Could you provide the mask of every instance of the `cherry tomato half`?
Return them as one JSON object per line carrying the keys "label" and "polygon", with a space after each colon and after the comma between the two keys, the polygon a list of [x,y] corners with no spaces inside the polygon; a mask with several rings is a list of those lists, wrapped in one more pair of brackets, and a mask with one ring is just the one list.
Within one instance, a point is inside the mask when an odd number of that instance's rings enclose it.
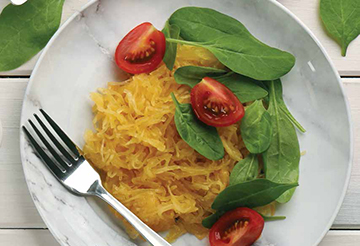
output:
{"label": "cherry tomato half", "polygon": [[129,73],[135,74],[144,73],[148,73],[156,69],[161,62],[163,58],[165,53],[166,43],[165,37],[163,33],[155,28],[151,23],[146,22],[139,25],[129,32],[120,42],[117,47],[115,54],[115,60],[118,66],[123,70]]}
{"label": "cherry tomato half", "polygon": [[224,85],[214,79],[208,77],[204,77],[202,81],[192,88],[191,93],[191,103],[195,113],[200,120],[206,124],[212,126],[219,127],[224,126],[228,126],[235,123],[241,119],[244,115],[245,111],[243,106],[239,100],[230,89],[229,89]]}
{"label": "cherry tomato half", "polygon": [[264,225],[264,219],[257,212],[253,210],[248,208],[242,207],[228,212],[223,215],[211,228],[209,234],[209,240],[211,246],[251,246],[260,236],[262,232]]}

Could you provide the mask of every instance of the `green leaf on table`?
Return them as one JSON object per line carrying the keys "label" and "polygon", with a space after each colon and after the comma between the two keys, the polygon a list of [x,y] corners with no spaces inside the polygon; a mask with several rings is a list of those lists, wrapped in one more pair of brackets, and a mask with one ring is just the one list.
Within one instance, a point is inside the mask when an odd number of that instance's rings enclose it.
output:
{"label": "green leaf on table", "polygon": [[198,83],[205,77],[210,77],[220,82],[230,89],[238,98],[240,102],[244,103],[252,101],[266,97],[268,94],[267,90],[264,89],[258,85],[258,81],[252,79],[247,77],[220,69],[208,67],[189,66],[185,66],[177,69],[174,75],[175,80],[179,84],[185,84],[191,87],[194,87]]}
{"label": "green leaf on table", "polygon": [[222,191],[215,199],[212,205],[213,209],[221,211],[228,211],[240,207],[245,207],[252,208],[266,205],[270,203],[279,198],[282,194],[288,190],[298,186],[297,182],[287,184],[283,184],[275,183],[269,180],[265,179],[256,179],[253,180],[229,186]]}
{"label": "green leaf on table", "polygon": [[346,56],[346,52],[349,45],[360,33],[360,0],[320,0],[320,15],[324,25],[329,34],[338,42],[341,47],[342,56]]}
{"label": "green leaf on table", "polygon": [[[268,111],[271,117],[271,122],[273,131],[273,135],[271,143],[268,149],[263,154],[265,177],[273,182],[285,184],[297,182],[299,178],[299,170],[300,152],[298,139],[294,126],[286,114],[281,108],[282,96],[282,89],[280,80],[268,82],[269,92],[269,106]],[[295,189],[291,189],[276,200],[281,203],[285,203],[289,201],[294,193]]]}
{"label": "green leaf on table", "polygon": [[[173,69],[176,58],[177,50],[177,45],[176,43],[172,43],[166,42],[166,50],[164,55],[163,60],[168,69],[171,70]],[[162,31],[166,39],[167,38],[172,38],[177,39],[179,38],[180,30],[176,25],[170,25],[168,21],[167,21]]]}
{"label": "green leaf on table", "polygon": [[174,42],[203,47],[207,49],[215,55],[219,61],[233,71],[251,78],[259,80],[269,80],[276,79],[288,73],[295,64],[295,57],[289,53],[269,46],[256,39],[240,22],[233,18],[211,9],[194,7],[184,7],[174,12],[169,19],[169,23],[177,25],[180,29],[180,35],[186,42],[179,40]]}
{"label": "green leaf on table", "polygon": [[240,183],[241,183],[252,180],[257,178],[259,173],[259,164],[257,156],[253,154],[249,154],[245,159],[241,160],[236,164],[231,172],[229,180],[229,185],[234,185]]}
{"label": "green leaf on table", "polygon": [[176,106],[175,115],[175,123],[178,132],[181,137],[187,144],[198,152],[198,153],[211,160],[218,160],[224,158],[224,148],[221,140],[216,128],[205,124],[199,120],[197,118],[192,109],[191,104],[180,104],[175,97],[174,94],[171,94],[173,100]]}
{"label": "green leaf on table", "polygon": [[17,6],[10,4],[4,8],[0,16],[0,71],[7,71],[19,67],[39,52],[47,43],[56,31],[60,24],[63,4],[65,0],[30,0],[23,4],[24,5]]}

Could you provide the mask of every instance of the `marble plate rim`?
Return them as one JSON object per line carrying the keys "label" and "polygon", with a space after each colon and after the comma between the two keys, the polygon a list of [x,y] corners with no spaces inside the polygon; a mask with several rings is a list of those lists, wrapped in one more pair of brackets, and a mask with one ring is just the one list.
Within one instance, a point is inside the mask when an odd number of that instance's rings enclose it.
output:
{"label": "marble plate rim", "polygon": [[[349,185],[353,163],[354,151],[354,146],[353,123],[351,117],[351,112],[349,102],[342,83],[341,78],[330,57],[325,49],[318,39],[313,33],[299,18],[283,5],[275,0],[267,0],[278,7],[296,21],[309,35],[315,42],[324,55],[332,70],[336,76],[341,92],[343,96],[350,129],[349,128],[350,138],[349,164],[347,162],[347,171],[346,178],[342,192],[335,210],[323,232],[319,235],[318,239],[313,246],[318,245],[326,235],[338,214],[345,197]],[[49,41],[43,50],[32,72],[24,94],[25,98],[34,82],[33,78],[37,71],[45,55],[52,45],[52,44],[67,26],[84,11],[89,7],[101,1],[99,0],[90,0],[89,2],[82,6],[80,10],[71,15],[59,28]],[[24,122],[23,115],[25,101],[24,99],[22,106],[20,124],[20,132],[19,136],[20,140],[20,151],[22,167],[28,190],[34,203],[36,208],[45,224],[52,235],[56,235],[55,229],[49,226],[46,218],[38,207],[40,205],[34,202],[34,198],[30,189],[26,176],[27,176],[24,164],[25,163],[24,148],[24,143],[25,139],[21,131],[21,122]],[[58,237],[54,237],[60,245],[64,245],[62,241],[60,241]]]}

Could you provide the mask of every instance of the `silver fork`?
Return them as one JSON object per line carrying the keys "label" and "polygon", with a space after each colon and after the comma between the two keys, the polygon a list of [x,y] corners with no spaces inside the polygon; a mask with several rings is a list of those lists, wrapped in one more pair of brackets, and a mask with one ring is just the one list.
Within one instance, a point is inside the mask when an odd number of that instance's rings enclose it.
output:
{"label": "silver fork", "polygon": [[40,109],[40,111],[46,120],[64,143],[60,143],[56,138],[36,114],[34,116],[43,130],[51,141],[52,146],[31,120],[28,121],[36,133],[42,144],[39,144],[26,128],[21,126],[34,149],[37,154],[52,173],[59,181],[63,185],[70,191],[78,195],[85,196],[95,196],[105,201],[121,214],[148,242],[155,246],[172,246],[150,228],[108,192],[103,188],[99,175],[79,152],[77,147],[73,142],[49,116],[44,110]]}

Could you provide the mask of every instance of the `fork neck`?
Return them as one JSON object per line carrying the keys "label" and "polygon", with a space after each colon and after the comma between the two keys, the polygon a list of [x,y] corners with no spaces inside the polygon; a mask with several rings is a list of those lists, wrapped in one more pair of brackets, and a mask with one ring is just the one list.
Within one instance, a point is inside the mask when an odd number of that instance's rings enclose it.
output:
{"label": "fork neck", "polygon": [[103,196],[108,194],[108,193],[104,187],[102,185],[100,180],[96,180],[91,186],[88,191],[88,194],[91,195],[98,196],[96,197],[102,198]]}

